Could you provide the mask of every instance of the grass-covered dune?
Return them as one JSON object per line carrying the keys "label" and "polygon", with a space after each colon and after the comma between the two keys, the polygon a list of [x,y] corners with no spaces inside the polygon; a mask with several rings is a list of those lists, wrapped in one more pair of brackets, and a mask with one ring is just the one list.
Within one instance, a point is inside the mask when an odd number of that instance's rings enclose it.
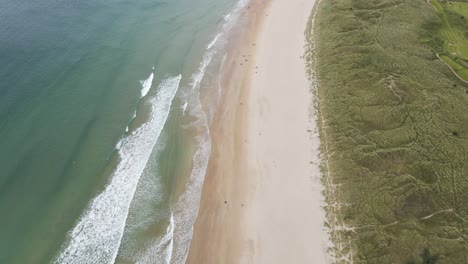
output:
{"label": "grass-covered dune", "polygon": [[447,63],[447,64],[458,78],[468,84],[468,1],[463,1],[429,0],[428,2],[438,11],[441,18],[442,24],[439,28],[437,34],[432,38],[432,42],[431,39],[423,39],[423,41],[427,41],[433,46],[434,50],[439,56],[440,59]]}
{"label": "grass-covered dune", "polygon": [[443,47],[445,40],[439,36],[444,25],[442,14],[427,0],[324,0],[319,4],[313,35],[316,42],[310,41],[309,64],[317,73],[318,87],[316,91],[324,161],[324,181],[326,187],[328,222],[336,246],[333,250],[338,263],[468,263],[468,87],[452,73],[445,63],[436,56],[436,47]]}

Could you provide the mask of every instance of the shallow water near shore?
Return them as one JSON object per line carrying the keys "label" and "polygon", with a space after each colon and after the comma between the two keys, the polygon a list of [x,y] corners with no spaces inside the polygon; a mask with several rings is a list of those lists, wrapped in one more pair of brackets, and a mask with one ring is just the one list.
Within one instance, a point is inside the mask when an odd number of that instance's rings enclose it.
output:
{"label": "shallow water near shore", "polygon": [[206,0],[200,1],[176,0],[169,2],[144,0],[136,3],[123,0],[26,2],[6,0],[0,11],[0,59],[2,63],[0,70],[0,190],[0,263],[146,263],[150,260],[159,263],[184,263],[191,237],[191,228],[198,209],[199,195],[210,150],[209,124],[219,91],[217,73],[223,61],[226,32],[235,24],[236,14],[244,3],[233,0]]}

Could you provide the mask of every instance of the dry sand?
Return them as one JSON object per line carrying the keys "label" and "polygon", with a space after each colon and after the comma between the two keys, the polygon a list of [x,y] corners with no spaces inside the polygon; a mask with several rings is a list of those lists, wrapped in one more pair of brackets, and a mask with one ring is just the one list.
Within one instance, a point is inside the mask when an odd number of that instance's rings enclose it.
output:
{"label": "dry sand", "polygon": [[327,263],[326,244],[327,236],[323,226],[325,215],[321,207],[323,200],[321,192],[319,161],[319,141],[313,116],[312,97],[303,59],[305,40],[304,32],[315,0],[276,0],[266,1],[253,1],[247,11],[250,19],[241,32],[241,44],[230,47],[223,71],[223,96],[212,126],[213,149],[203,189],[200,211],[194,229],[194,234],[187,262],[195,264],[262,263],[268,264],[283,263]]}

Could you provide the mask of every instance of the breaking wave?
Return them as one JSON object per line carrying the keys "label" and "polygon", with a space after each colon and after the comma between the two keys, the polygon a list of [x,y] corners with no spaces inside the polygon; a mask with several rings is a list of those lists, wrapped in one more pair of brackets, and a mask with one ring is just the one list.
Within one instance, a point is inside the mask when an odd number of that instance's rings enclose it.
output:
{"label": "breaking wave", "polygon": [[[148,101],[151,107],[149,120],[125,138],[119,144],[118,153],[120,160],[115,171],[111,176],[110,180],[103,191],[93,199],[77,222],[75,227],[68,233],[68,241],[54,263],[76,264],[81,263],[113,263],[117,255],[124,230],[130,206],[139,180],[145,168],[149,158],[165,124],[169,114],[173,100],[177,91],[182,77],[180,76],[165,79],[160,84],[156,96]],[[151,85],[153,75],[142,83]],[[146,94],[150,88],[144,88]]]}

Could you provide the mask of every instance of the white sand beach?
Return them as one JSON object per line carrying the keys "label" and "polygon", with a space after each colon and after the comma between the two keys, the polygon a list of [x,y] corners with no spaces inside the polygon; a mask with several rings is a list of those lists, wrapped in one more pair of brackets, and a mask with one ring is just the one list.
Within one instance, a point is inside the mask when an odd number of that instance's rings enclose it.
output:
{"label": "white sand beach", "polygon": [[325,214],[321,206],[323,202],[319,163],[319,140],[314,116],[312,95],[303,60],[306,25],[315,3],[311,0],[274,0],[251,2],[248,12],[251,19],[241,45],[230,49],[223,72],[223,94],[219,109],[212,127],[213,149],[203,190],[200,213],[194,228],[194,234],[187,263],[263,263],[267,264],[282,263],[327,263],[327,235],[324,229]]}

